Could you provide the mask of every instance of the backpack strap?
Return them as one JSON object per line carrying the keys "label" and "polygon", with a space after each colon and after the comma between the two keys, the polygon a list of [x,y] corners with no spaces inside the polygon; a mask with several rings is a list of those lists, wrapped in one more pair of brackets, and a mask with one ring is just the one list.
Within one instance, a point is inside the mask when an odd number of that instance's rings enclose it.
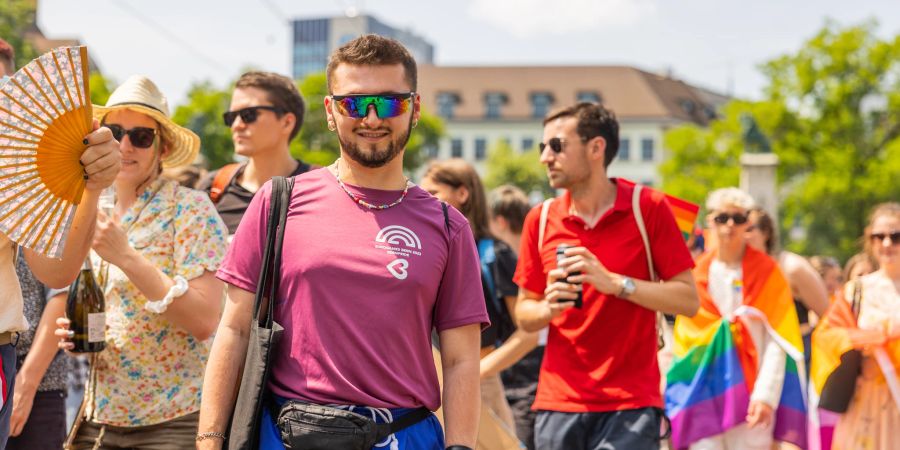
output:
{"label": "backpack strap", "polygon": [[649,273],[652,281],[658,281],[657,275],[653,263],[652,255],[649,238],[646,229],[640,205],[640,197],[643,187],[643,185],[635,184],[632,201],[632,209],[636,223],[642,238],[648,265]]}
{"label": "backpack strap", "polygon": [[231,163],[220,168],[217,172],[211,184],[210,189],[209,196],[213,204],[217,204],[221,198],[227,187],[235,177],[238,171],[243,165],[239,163]]}
{"label": "backpack strap", "polygon": [[555,198],[551,198],[545,200],[542,204],[539,225],[538,250],[542,250],[548,217],[549,212],[549,208],[554,199]]}

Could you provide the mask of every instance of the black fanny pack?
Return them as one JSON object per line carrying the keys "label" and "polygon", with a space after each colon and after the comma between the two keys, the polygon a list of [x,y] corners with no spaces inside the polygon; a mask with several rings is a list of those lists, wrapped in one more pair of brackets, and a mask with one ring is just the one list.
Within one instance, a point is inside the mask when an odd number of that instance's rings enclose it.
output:
{"label": "black fanny pack", "polygon": [[272,415],[280,432],[282,441],[287,449],[318,450],[369,450],[377,443],[394,433],[420,422],[431,415],[431,411],[424,407],[413,410],[390,423],[377,423],[370,418],[345,409],[294,401],[288,401],[279,408],[272,403]]}

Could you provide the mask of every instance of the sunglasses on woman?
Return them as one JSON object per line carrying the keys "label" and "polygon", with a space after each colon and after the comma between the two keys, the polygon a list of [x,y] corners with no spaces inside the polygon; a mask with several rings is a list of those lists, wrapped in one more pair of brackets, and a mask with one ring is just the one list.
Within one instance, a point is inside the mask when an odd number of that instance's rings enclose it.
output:
{"label": "sunglasses on woman", "polygon": [[896,245],[900,244],[900,231],[897,231],[889,233],[870,233],[870,239],[878,244],[882,244],[885,239],[890,239],[892,245]]}
{"label": "sunglasses on woman", "polygon": [[741,225],[746,223],[749,218],[747,214],[733,214],[721,213],[713,217],[714,222],[718,224],[727,224],[730,219],[736,225]]}
{"label": "sunglasses on woman", "polygon": [[158,131],[156,129],[144,127],[135,127],[131,129],[126,129],[119,125],[115,124],[104,124],[104,126],[110,130],[113,136],[120,143],[126,134],[128,136],[132,147],[144,149],[151,147],[153,144]]}
{"label": "sunglasses on woman", "polygon": [[253,123],[258,119],[260,110],[264,110],[271,111],[278,115],[283,114],[286,112],[283,108],[272,106],[253,106],[234,111],[230,111],[223,113],[224,124],[230,128],[239,115],[243,123],[248,125]]}
{"label": "sunglasses on woman", "polygon": [[398,116],[410,111],[415,92],[408,93],[385,94],[371,95],[332,95],[331,97],[334,102],[339,113],[347,117],[355,119],[360,119],[365,118],[368,114],[370,106],[374,107],[376,114],[379,119],[384,119]]}

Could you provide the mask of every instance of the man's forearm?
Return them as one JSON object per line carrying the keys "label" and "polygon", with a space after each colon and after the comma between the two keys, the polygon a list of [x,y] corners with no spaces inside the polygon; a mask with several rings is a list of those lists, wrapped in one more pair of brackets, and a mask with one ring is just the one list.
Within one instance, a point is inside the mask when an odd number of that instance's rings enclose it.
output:
{"label": "man's forearm", "polygon": [[[236,397],[236,386],[240,385],[241,369],[246,353],[248,338],[235,330],[221,325],[214,340],[204,379],[198,431],[202,433],[207,432],[225,433],[233,410]],[[218,449],[223,447],[223,441],[216,439],[209,439],[198,443],[197,449]]]}
{"label": "man's forearm", "polygon": [[699,307],[699,301],[691,272],[686,272],[662,283],[639,280],[635,280],[636,291],[627,299],[646,308],[668,314],[675,314],[687,316],[693,316]]}
{"label": "man's forearm", "polygon": [[481,403],[479,373],[479,362],[477,358],[460,361],[450,366],[444,365],[443,370],[444,383],[443,402],[444,419],[446,430],[446,445],[462,445],[475,448],[477,437]]}
{"label": "man's forearm", "polygon": [[544,300],[531,298],[530,297],[520,296],[519,300],[516,305],[515,314],[517,321],[517,326],[521,329],[528,332],[536,332],[547,326],[551,319],[546,310],[541,304]]}

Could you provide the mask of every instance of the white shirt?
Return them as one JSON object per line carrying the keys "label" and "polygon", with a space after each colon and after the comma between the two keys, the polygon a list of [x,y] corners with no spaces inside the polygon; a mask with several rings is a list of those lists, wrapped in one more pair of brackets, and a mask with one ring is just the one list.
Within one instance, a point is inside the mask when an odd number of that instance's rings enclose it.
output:
{"label": "white shirt", "polygon": [[[786,354],[772,337],[768,335],[764,324],[750,317],[744,317],[743,319],[752,338],[760,359],[759,369],[757,373],[757,377],[750,400],[764,402],[774,409],[778,407],[785,375]],[[733,321],[735,310],[743,304],[742,268],[731,268],[718,260],[713,260],[709,270],[709,292],[716,306],[725,320]]]}

